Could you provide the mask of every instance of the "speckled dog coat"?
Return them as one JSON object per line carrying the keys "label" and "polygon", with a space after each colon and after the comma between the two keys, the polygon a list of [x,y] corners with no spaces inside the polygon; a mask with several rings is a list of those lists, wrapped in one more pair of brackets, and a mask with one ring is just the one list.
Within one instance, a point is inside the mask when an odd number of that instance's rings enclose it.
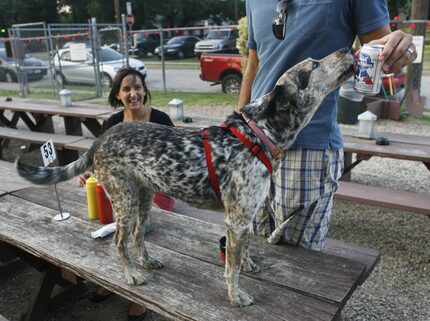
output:
{"label": "speckled dog coat", "polygon": [[[238,284],[241,267],[248,272],[259,272],[259,267],[249,258],[248,247],[249,242],[248,229],[254,215],[263,205],[269,192],[270,178],[267,168],[236,138],[224,129],[215,126],[208,128],[212,149],[212,160],[216,170],[222,196],[220,203],[210,185],[201,136],[201,132],[190,132],[183,129],[142,122],[118,124],[106,132],[96,140],[90,150],[74,162],[64,167],[46,168],[29,165],[18,160],[16,164],[18,173],[28,180],[37,184],[52,184],[67,180],[93,167],[95,176],[103,185],[111,200],[117,223],[117,229],[114,240],[127,282],[131,284],[141,284],[145,282],[139,267],[131,262],[126,242],[132,234],[140,264],[145,268],[161,268],[162,264],[148,255],[141,230],[151,208],[154,191],[158,191],[201,208],[224,208],[226,215],[227,240],[225,277],[227,282],[229,299],[233,305],[244,306],[254,302],[252,297],[240,289]],[[343,50],[334,53],[319,61],[308,59],[298,64],[282,75],[271,92],[246,106],[242,109],[265,133],[277,146],[288,149],[301,129],[307,124],[326,95],[332,91],[353,74],[354,57]],[[235,127],[254,143],[261,144],[259,140],[236,113],[226,119],[225,124]],[[280,163],[267,152],[267,156],[275,169]]]}

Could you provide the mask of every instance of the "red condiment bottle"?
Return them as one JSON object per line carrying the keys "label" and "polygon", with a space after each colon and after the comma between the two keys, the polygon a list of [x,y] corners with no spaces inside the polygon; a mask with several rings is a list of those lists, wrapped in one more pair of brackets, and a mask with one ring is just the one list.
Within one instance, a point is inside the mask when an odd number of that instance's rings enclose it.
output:
{"label": "red condiment bottle", "polygon": [[109,199],[104,191],[103,186],[99,183],[98,182],[96,188],[97,196],[98,210],[100,223],[105,224],[107,224],[113,222],[112,210],[111,203]]}

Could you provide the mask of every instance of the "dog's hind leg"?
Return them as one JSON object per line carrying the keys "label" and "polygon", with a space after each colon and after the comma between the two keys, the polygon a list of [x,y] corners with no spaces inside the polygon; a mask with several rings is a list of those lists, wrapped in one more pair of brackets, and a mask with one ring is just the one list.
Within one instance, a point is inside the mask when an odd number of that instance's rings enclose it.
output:
{"label": "dog's hind leg", "polygon": [[231,304],[235,306],[246,306],[254,303],[254,298],[239,288],[239,278],[242,260],[247,240],[249,237],[249,223],[251,219],[242,213],[239,213],[233,209],[227,208],[227,216],[226,221],[227,233],[226,256],[225,276],[228,288],[228,293]]}
{"label": "dog's hind leg", "polygon": [[103,185],[111,199],[113,210],[116,220],[117,229],[114,238],[114,242],[116,246],[117,254],[123,270],[127,283],[136,285],[145,283],[141,268],[131,260],[127,245],[128,240],[139,215],[139,199],[138,192],[136,189],[134,180],[127,177],[123,177],[119,178],[110,172],[109,180],[104,180]]}
{"label": "dog's hind leg", "polygon": [[162,268],[163,264],[160,262],[149,256],[146,247],[144,243],[145,230],[144,225],[148,218],[152,205],[154,193],[152,189],[145,187],[141,187],[139,193],[139,215],[134,226],[133,230],[133,234],[135,245],[139,259],[140,264],[145,268]]}

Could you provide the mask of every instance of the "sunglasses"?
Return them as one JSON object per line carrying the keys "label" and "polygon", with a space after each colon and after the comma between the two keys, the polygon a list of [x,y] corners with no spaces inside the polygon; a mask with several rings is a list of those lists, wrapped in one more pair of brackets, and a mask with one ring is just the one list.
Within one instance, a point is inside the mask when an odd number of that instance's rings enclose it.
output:
{"label": "sunglasses", "polygon": [[289,0],[283,0],[281,1],[279,0],[275,6],[275,10],[278,14],[278,16],[273,19],[272,24],[272,28],[273,34],[276,38],[280,40],[284,40],[286,32],[287,26],[288,10],[287,12],[288,6],[288,4]]}

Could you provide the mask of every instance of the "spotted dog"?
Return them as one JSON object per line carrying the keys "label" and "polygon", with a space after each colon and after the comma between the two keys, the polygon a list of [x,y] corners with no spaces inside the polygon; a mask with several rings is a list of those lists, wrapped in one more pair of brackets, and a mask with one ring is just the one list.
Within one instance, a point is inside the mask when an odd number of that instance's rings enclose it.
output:
{"label": "spotted dog", "polygon": [[[228,287],[228,295],[232,305],[246,306],[255,302],[251,296],[239,288],[239,276],[241,268],[247,272],[258,272],[259,268],[251,259],[248,252],[249,239],[248,228],[256,211],[262,207],[268,195],[270,182],[269,172],[260,160],[251,153],[243,143],[224,128],[214,126],[207,129],[212,147],[211,155],[222,197],[220,201],[211,187],[201,133],[150,123],[135,122],[118,124],[99,137],[88,151],[76,161],[63,167],[46,168],[33,166],[17,160],[16,165],[19,175],[36,184],[53,184],[70,179],[93,166],[94,174],[103,185],[112,203],[118,229],[113,237],[127,283],[136,285],[146,283],[140,268],[161,268],[163,264],[148,254],[141,229],[150,211],[154,192],[158,191],[202,208],[225,208],[227,236],[225,276]],[[275,145],[288,150],[301,129],[305,127],[325,97],[353,74],[354,56],[344,50],[340,50],[320,60],[308,59],[296,65],[283,74],[271,92],[241,109],[257,124]],[[253,143],[262,145],[260,141],[238,114],[234,113],[225,120],[226,126],[234,126]],[[127,241],[132,234],[141,267],[131,261]],[[266,154],[275,170],[280,161],[267,152]]]}

